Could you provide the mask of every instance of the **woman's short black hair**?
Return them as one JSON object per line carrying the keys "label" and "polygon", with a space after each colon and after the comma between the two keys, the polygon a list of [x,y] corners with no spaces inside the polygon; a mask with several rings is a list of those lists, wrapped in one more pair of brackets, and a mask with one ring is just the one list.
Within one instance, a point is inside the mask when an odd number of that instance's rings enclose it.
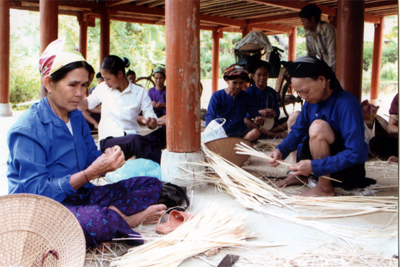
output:
{"label": "woman's short black hair", "polygon": [[304,6],[300,12],[299,13],[299,17],[301,18],[305,18],[309,20],[311,20],[313,16],[315,18],[315,22],[319,22],[321,18],[321,11],[319,7],[315,4],[310,4],[305,6]]}
{"label": "woman's short black hair", "polygon": [[113,55],[108,55],[103,61],[101,67],[101,69],[107,70],[110,74],[117,75],[119,71],[123,71],[122,72],[125,76],[125,68],[129,67],[130,65],[130,60],[125,57],[121,58],[117,56]]}
{"label": "woman's short black hair", "polygon": [[126,76],[132,75],[136,76],[136,73],[132,70],[129,69],[126,74]]}
{"label": "woman's short black hair", "polygon": [[264,67],[266,69],[267,69],[269,75],[271,72],[271,64],[266,61],[262,60],[258,60],[254,64],[253,63],[249,69],[249,72],[253,74],[255,74],[255,73],[259,68]]}
{"label": "woman's short black hair", "polygon": [[286,68],[289,74],[293,78],[310,78],[314,80],[317,80],[319,76],[324,76],[330,83],[330,89],[339,91],[343,90],[341,86],[336,77],[336,76],[331,67],[328,66],[326,62],[313,56],[305,56],[297,58],[294,62],[288,61],[290,62],[281,62]]}
{"label": "woman's short black hair", "polygon": [[100,72],[99,71],[96,75],[96,79],[102,78],[104,77],[102,77]]}
{"label": "woman's short black hair", "polygon": [[83,68],[89,72],[88,79],[91,73],[94,73],[94,70],[92,66],[90,65],[85,61],[76,61],[78,62],[73,62],[66,65],[61,68],[50,75],[51,78],[53,82],[57,82],[61,80],[71,71],[75,69],[83,67]]}

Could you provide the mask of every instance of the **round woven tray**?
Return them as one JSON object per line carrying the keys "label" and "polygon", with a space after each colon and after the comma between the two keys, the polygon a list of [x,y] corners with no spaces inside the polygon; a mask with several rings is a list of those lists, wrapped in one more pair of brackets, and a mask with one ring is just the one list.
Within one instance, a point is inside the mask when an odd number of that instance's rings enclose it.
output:
{"label": "round woven tray", "polygon": [[239,167],[242,167],[246,161],[251,157],[248,155],[237,154],[235,149],[236,145],[236,144],[240,144],[242,142],[246,144],[247,145],[252,147],[252,143],[244,139],[236,137],[226,137],[228,138],[223,138],[215,140],[205,143],[206,147],[217,154],[231,162]]}
{"label": "round woven tray", "polygon": [[[86,250],[85,239],[82,228],[74,215],[65,207],[59,203],[49,198],[37,195],[29,194],[15,194],[0,197],[0,266],[42,266],[43,255],[48,254],[43,266],[83,266],[85,262]],[[57,252],[58,258],[50,253],[49,251]]]}

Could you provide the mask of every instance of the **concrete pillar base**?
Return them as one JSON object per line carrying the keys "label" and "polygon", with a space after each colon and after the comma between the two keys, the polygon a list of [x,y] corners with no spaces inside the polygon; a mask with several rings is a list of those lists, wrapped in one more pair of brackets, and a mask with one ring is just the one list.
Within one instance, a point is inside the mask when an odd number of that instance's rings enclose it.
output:
{"label": "concrete pillar base", "polygon": [[379,105],[379,99],[371,99],[370,102],[371,104],[375,105]]}
{"label": "concrete pillar base", "polygon": [[0,103],[0,117],[8,117],[12,116],[12,112],[10,103]]}
{"label": "concrete pillar base", "polygon": [[162,151],[161,162],[161,173],[162,181],[169,182],[182,186],[188,187],[193,186],[196,180],[197,175],[195,174],[204,171],[205,167],[189,163],[192,162],[199,163],[197,162],[205,161],[205,157],[203,151],[199,151],[190,153],[179,153],[171,152],[166,149]]}

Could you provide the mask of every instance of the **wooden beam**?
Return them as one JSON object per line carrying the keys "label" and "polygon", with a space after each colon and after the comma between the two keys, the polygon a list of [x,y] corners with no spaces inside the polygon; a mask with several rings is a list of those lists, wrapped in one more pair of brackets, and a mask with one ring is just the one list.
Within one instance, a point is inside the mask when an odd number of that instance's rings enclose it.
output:
{"label": "wooden beam", "polygon": [[[301,1],[281,0],[246,0],[246,2],[256,3],[263,4],[270,6],[279,7],[284,9],[288,9],[299,12],[303,7],[309,4],[308,2]],[[332,8],[329,7],[325,5],[321,5],[317,4],[317,5],[321,10],[322,14],[323,14],[331,16],[336,16],[336,9]]]}
{"label": "wooden beam", "polygon": [[214,31],[218,30],[218,27],[211,26],[201,25],[200,26],[200,30]]}
{"label": "wooden beam", "polygon": [[285,26],[276,24],[262,23],[258,24],[254,24],[253,27],[264,29],[269,31],[273,31],[283,33],[291,33],[292,31],[292,27]]}
{"label": "wooden beam", "polygon": [[116,16],[111,16],[110,19],[116,21],[128,22],[132,23],[149,24],[157,24],[156,21],[152,20],[141,19],[135,18],[126,17]]}
{"label": "wooden beam", "polygon": [[143,5],[148,4],[154,2],[154,0],[143,0],[138,2],[137,1],[136,5]]}
{"label": "wooden beam", "polygon": [[244,27],[246,26],[246,24],[245,20],[239,20],[227,18],[225,17],[213,16],[202,14],[200,16],[200,21],[205,21],[215,23],[221,25],[231,26]]}
{"label": "wooden beam", "polygon": [[248,22],[249,25],[254,24],[262,23],[266,22],[270,22],[280,20],[289,19],[298,18],[298,12],[294,12],[296,13],[285,13],[287,14],[269,16],[261,18],[253,19],[249,19]]}
{"label": "wooden beam", "polygon": [[379,24],[381,22],[381,18],[378,16],[372,15],[365,13],[364,16],[364,22],[376,24]]}
{"label": "wooden beam", "polygon": [[109,2],[111,1],[106,1],[106,5],[107,7],[111,7],[123,4],[126,4],[132,2],[132,0],[119,0],[121,1],[117,1]]}
{"label": "wooden beam", "polygon": [[151,8],[144,6],[135,5],[127,4],[122,4],[124,5],[119,5],[112,8],[113,11],[127,12],[135,14],[148,14],[161,16],[165,16],[165,11],[164,9],[155,7]]}
{"label": "wooden beam", "polygon": [[148,7],[152,8],[153,7],[157,7],[155,6],[161,5],[165,3],[165,0],[158,0],[160,1],[156,1],[148,5]]}
{"label": "wooden beam", "polygon": [[385,1],[369,3],[365,3],[365,10],[370,9],[376,8],[379,7],[387,7],[391,6],[396,7],[398,6],[398,0],[388,0],[390,1]]}

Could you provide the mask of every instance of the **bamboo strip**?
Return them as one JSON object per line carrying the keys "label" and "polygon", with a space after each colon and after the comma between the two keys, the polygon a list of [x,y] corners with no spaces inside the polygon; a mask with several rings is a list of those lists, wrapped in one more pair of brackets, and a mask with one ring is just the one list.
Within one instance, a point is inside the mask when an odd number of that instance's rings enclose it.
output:
{"label": "bamboo strip", "polygon": [[[273,158],[269,157],[269,156],[255,150],[249,146],[242,142],[239,144],[237,144],[235,149],[238,150],[237,154],[251,155],[270,160],[273,160]],[[319,176],[319,178],[322,178],[330,180],[337,182],[342,183],[342,181],[335,179],[331,177],[325,176]],[[292,165],[287,163],[283,161],[277,160],[277,162],[281,164],[286,166],[291,167]]]}
{"label": "bamboo strip", "polygon": [[384,114],[385,116],[393,119],[398,121],[399,119],[394,117],[390,115]]}
{"label": "bamboo strip", "polygon": [[195,212],[195,216],[182,224],[174,231],[167,235],[163,236],[156,240],[146,243],[142,246],[131,249],[128,253],[117,259],[112,262],[110,266],[177,266],[186,259],[207,251],[224,247],[244,247],[248,248],[281,246],[285,244],[247,242],[246,239],[252,236],[249,231],[245,226],[246,217],[243,213],[239,213],[227,207],[222,207],[213,203],[209,203],[200,212]]}

